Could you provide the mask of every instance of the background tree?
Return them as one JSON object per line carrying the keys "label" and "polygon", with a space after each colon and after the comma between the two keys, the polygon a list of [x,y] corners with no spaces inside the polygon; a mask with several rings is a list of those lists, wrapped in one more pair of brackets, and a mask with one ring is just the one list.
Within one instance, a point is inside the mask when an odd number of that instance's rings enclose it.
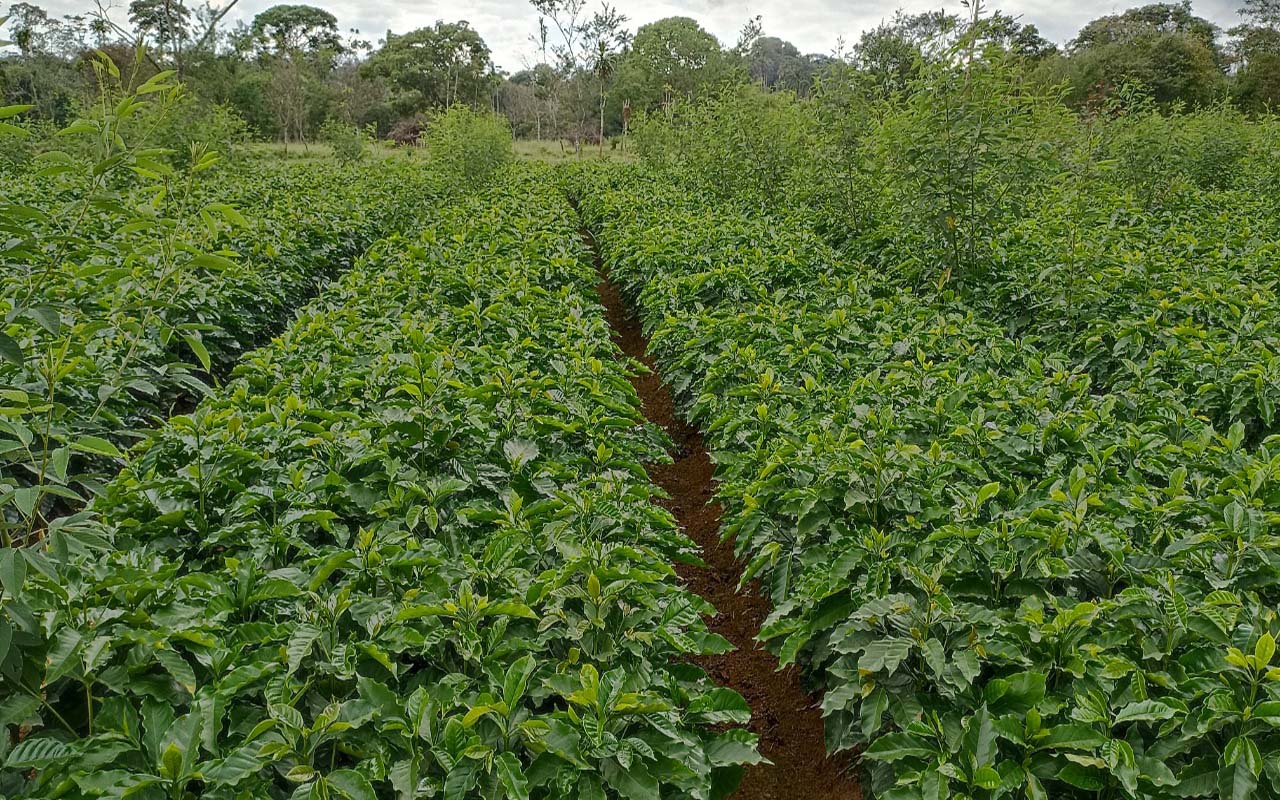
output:
{"label": "background tree", "polygon": [[129,19],[137,32],[139,39],[148,45],[153,51],[163,54],[176,70],[180,80],[185,77],[185,52],[189,44],[192,32],[192,17],[190,9],[181,0],[133,0],[129,6]]}
{"label": "background tree", "polygon": [[1226,87],[1224,72],[1227,62],[1226,54],[1218,43],[1218,28],[1210,22],[1193,14],[1188,1],[1174,4],[1158,3],[1127,10],[1121,14],[1104,16],[1088,23],[1068,45],[1064,56],[1045,60],[1037,75],[1046,83],[1068,83],[1068,101],[1078,106],[1102,103],[1124,86],[1137,87],[1164,108],[1177,104],[1193,106],[1209,104],[1222,96]]}
{"label": "background tree", "polygon": [[630,49],[620,64],[615,95],[620,101],[629,101],[634,109],[647,110],[669,106],[675,98],[689,98],[702,94],[723,83],[740,77],[737,60],[723,51],[718,40],[692,19],[685,17],[670,17],[642,26],[637,30]]}
{"label": "background tree", "polygon": [[15,3],[8,12],[8,25],[12,43],[17,46],[22,56],[30,56],[49,51],[53,23],[44,9],[29,3]]}
{"label": "background tree", "polygon": [[912,79],[918,75],[922,64],[939,58],[954,43],[959,27],[959,17],[940,11],[932,11],[909,15],[899,10],[892,20],[862,33],[853,50],[853,63],[859,73],[858,78],[868,88],[880,94],[889,94],[906,89]]}
{"label": "background tree", "polygon": [[583,28],[583,42],[587,67],[596,80],[598,96],[598,143],[602,153],[605,137],[605,108],[607,92],[618,60],[631,37],[623,27],[627,18],[612,7],[605,5],[602,10],[594,14]]}
{"label": "background tree", "polygon": [[579,152],[583,138],[588,134],[587,119],[594,114],[586,48],[584,40],[585,27],[588,21],[586,0],[531,0],[531,4],[538,14],[539,36],[544,61],[552,65],[557,80],[553,88],[556,110],[566,112],[560,121],[568,126],[557,125],[557,135],[568,135]]}
{"label": "background tree", "polygon": [[975,33],[978,45],[984,47],[996,46],[1017,57],[1033,62],[1052,56],[1058,52],[1058,47],[1041,35],[1035,24],[1024,24],[1018,19],[998,11],[987,17],[981,18],[978,22],[978,29]]}
{"label": "background tree", "polygon": [[320,123],[327,114],[328,99],[324,83],[343,48],[336,19],[331,13],[315,7],[302,5],[276,5],[258,14],[250,25],[250,34],[268,71],[264,96],[287,149],[290,140],[305,141],[309,130]]}
{"label": "background tree", "polygon": [[1280,0],[1247,0],[1239,12],[1246,22],[1231,29],[1232,53],[1237,70],[1233,92],[1237,104],[1245,110],[1258,112],[1270,109],[1280,108]]}
{"label": "background tree", "polygon": [[438,21],[435,25],[415,30],[403,35],[389,34],[384,46],[372,54],[362,69],[363,74],[387,81],[395,93],[394,105],[399,114],[408,115],[431,108],[443,108],[462,101],[476,107],[486,100],[490,87],[491,64],[490,51],[480,35],[465,21],[450,23]]}
{"label": "background tree", "polygon": [[314,54],[325,51],[337,52],[343,48],[336,18],[329,12],[313,6],[303,5],[276,5],[260,13],[254,18],[251,29],[254,36],[277,56],[295,55],[299,53]]}
{"label": "background tree", "polygon": [[812,82],[816,69],[809,57],[802,55],[796,46],[789,42],[773,36],[759,36],[752,44],[746,56],[747,71],[750,79],[768,89],[793,91],[801,95],[806,94]]}
{"label": "background tree", "polygon": [[544,123],[548,131],[555,131],[556,109],[555,94],[559,79],[555,69],[544,61],[530,68],[518,71],[503,82],[500,95],[500,107],[511,120],[513,131],[517,136],[532,136],[538,139],[544,138]]}

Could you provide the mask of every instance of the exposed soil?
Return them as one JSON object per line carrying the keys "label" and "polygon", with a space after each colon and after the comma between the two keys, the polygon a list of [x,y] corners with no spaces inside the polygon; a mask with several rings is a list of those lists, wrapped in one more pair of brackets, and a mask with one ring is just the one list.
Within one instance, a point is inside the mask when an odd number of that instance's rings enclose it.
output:
{"label": "exposed soil", "polygon": [[754,640],[769,611],[768,601],[752,586],[736,591],[743,567],[734,557],[732,544],[720,539],[721,507],[714,500],[713,467],[700,432],[676,415],[669,389],[657,373],[638,321],[628,313],[620,294],[603,269],[596,254],[601,280],[597,288],[616,342],[625,354],[646,364],[651,372],[631,378],[648,419],[664,428],[674,442],[673,463],[646,465],[650,478],[671,496],[662,502],[701,549],[706,568],[677,565],[678,572],[689,587],[716,607],[718,614],[709,620],[709,629],[729,640],[736,648],[733,652],[697,659],[718,684],[737,690],[753,709],[749,728],[759,736],[760,751],[772,763],[748,767],[735,797],[741,800],[861,800],[861,790],[846,758],[826,755],[822,719],[817,699],[805,692],[795,665],[779,672],[777,659]]}

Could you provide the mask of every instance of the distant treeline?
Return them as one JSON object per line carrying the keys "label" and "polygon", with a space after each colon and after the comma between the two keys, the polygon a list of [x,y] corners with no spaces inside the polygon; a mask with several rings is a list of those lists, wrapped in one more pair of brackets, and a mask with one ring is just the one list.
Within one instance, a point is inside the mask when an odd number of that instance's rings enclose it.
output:
{"label": "distant treeline", "polygon": [[[277,5],[247,21],[225,22],[235,0],[223,8],[171,0],[134,0],[121,20],[100,13],[55,18],[34,4],[16,3],[3,12],[8,55],[0,58],[0,103],[35,105],[32,118],[63,125],[97,95],[94,74],[87,66],[89,54],[101,49],[127,69],[136,60],[139,81],[162,70],[174,70],[187,85],[195,118],[225,134],[289,141],[312,140],[327,122],[335,121],[400,141],[416,139],[430,111],[455,104],[492,109],[508,117],[516,136],[595,142],[625,132],[632,116],[717,92],[727,85],[749,83],[802,96],[852,89],[878,96],[907,91],[922,68],[946,56],[960,32],[976,22],[940,11],[896,15],[835,53],[806,55],[790,42],[765,34],[759,18],[747,20],[737,41],[727,47],[692,19],[674,16],[630,30],[627,18],[606,5],[594,10],[583,0],[533,0],[540,26],[533,32],[538,64],[508,75],[496,70],[483,36],[465,21],[443,22],[373,42],[354,31],[343,32],[332,13],[307,5]],[[1093,20],[1061,47],[1044,38],[1033,23],[996,11],[975,16],[981,45],[1020,59],[1026,78],[1042,86],[1062,86],[1064,102],[1077,109],[1092,109],[1136,97],[1164,108],[1209,106],[1228,102],[1248,113],[1263,112],[1280,102],[1280,0],[1245,0],[1238,25],[1226,31],[1194,13],[1189,2],[1151,4]],[[135,60],[140,44],[147,55]]]}

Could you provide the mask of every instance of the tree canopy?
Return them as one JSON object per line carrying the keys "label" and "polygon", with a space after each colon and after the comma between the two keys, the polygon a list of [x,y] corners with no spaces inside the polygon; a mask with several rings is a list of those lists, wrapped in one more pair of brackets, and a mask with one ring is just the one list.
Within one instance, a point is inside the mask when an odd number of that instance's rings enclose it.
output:
{"label": "tree canopy", "polygon": [[278,54],[301,52],[313,53],[322,50],[338,51],[342,46],[336,17],[328,11],[309,5],[276,5],[260,13],[253,19],[251,30],[254,37]]}
{"label": "tree canopy", "polygon": [[707,87],[716,85],[730,78],[738,67],[722,48],[718,40],[694,20],[687,17],[670,17],[639,27],[618,71],[618,95],[638,108],[655,108],[677,96],[688,97]]}
{"label": "tree canopy", "polygon": [[481,36],[465,21],[450,23],[439,21],[432,26],[421,28],[402,35],[389,35],[383,47],[372,54],[362,70],[367,74],[387,80],[397,92],[397,104],[406,114],[433,106],[447,106],[459,101],[476,102],[489,91],[490,51]]}

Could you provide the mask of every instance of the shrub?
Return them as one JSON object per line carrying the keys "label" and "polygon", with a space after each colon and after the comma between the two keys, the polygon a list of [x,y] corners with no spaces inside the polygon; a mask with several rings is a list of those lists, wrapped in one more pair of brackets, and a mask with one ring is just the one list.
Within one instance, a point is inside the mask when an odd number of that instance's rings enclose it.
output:
{"label": "shrub", "polygon": [[332,147],[333,153],[336,159],[343,163],[350,163],[360,160],[365,154],[371,137],[368,132],[353,124],[334,118],[329,118],[320,129],[321,139]]}
{"label": "shrub", "polygon": [[461,106],[455,106],[431,118],[422,140],[446,184],[456,186],[479,186],[491,180],[513,157],[512,135],[506,119],[489,112],[480,112]]}
{"label": "shrub", "polygon": [[639,153],[649,164],[678,173],[720,197],[739,197],[771,206],[780,200],[794,171],[811,158],[817,122],[811,109],[789,92],[771,93],[753,86],[729,88],[710,100],[681,103],[668,112],[647,115],[636,123],[635,139]]}

